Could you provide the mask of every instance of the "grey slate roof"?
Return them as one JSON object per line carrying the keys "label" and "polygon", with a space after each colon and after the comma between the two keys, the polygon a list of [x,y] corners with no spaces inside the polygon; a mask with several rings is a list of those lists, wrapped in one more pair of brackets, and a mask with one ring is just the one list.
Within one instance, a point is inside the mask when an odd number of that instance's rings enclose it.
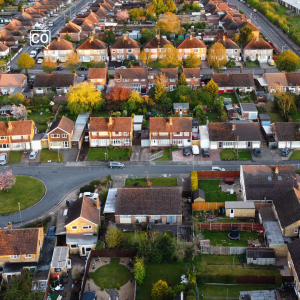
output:
{"label": "grey slate roof", "polygon": [[256,106],[252,103],[241,103],[240,106],[243,110],[245,112],[257,112]]}
{"label": "grey slate roof", "polygon": [[296,123],[288,122],[287,123],[279,122],[280,123],[275,123],[271,125],[271,126],[276,133],[276,135],[278,139],[278,141],[300,141],[300,123]]}
{"label": "grey slate roof", "polygon": [[226,201],[225,204],[225,209],[255,209],[255,206],[254,202],[238,201]]}
{"label": "grey slate roof", "polygon": [[193,202],[195,199],[201,198],[205,200],[205,192],[201,189],[198,189],[194,190],[192,194],[193,198]]}
{"label": "grey slate roof", "polygon": [[297,277],[300,278],[300,250],[299,252],[300,246],[300,239],[296,239],[296,240],[292,242],[287,245],[288,247],[289,252],[294,265],[295,270],[297,274]]}
{"label": "grey slate roof", "polygon": [[176,109],[189,109],[189,103],[173,103],[173,108]]}

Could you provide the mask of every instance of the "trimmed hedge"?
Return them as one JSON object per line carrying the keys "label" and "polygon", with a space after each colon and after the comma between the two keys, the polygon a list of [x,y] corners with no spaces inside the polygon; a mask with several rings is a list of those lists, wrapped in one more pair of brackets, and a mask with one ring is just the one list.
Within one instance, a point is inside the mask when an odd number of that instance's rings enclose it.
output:
{"label": "trimmed hedge", "polygon": [[197,273],[196,278],[197,285],[203,285],[207,283],[215,283],[232,284],[236,284],[237,279],[237,275],[227,274],[222,275],[212,274],[198,274]]}
{"label": "trimmed hedge", "polygon": [[191,188],[192,192],[197,189],[198,189],[198,178],[197,171],[191,171]]}

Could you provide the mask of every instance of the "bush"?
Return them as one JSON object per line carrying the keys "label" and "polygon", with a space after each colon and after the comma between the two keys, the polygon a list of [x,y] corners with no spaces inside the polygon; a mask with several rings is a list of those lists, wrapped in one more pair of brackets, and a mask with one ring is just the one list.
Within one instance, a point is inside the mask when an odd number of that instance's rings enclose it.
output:
{"label": "bush", "polygon": [[236,284],[236,275],[228,274],[221,275],[211,274],[197,274],[196,276],[196,280],[198,285],[202,285],[206,283],[215,283],[232,284]]}
{"label": "bush", "polygon": [[191,171],[191,188],[192,192],[197,189],[198,189],[198,178],[197,171]]}
{"label": "bush", "polygon": [[121,284],[117,283],[116,288],[118,290],[120,290],[120,285]]}
{"label": "bush", "polygon": [[112,144],[111,143],[108,147],[109,150],[113,150],[113,148],[114,148]]}
{"label": "bush", "polygon": [[101,284],[101,290],[104,291],[104,289],[105,289],[103,284]]}
{"label": "bush", "polygon": [[128,149],[127,158],[130,159],[131,155],[131,150],[132,152],[131,148]]}
{"label": "bush", "polygon": [[243,10],[239,10],[240,13],[243,14],[244,14],[244,11]]}

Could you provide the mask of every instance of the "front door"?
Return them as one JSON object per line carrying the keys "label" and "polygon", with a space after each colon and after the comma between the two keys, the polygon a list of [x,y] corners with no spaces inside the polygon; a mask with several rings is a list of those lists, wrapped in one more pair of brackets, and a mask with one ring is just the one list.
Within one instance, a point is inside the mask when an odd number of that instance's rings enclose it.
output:
{"label": "front door", "polygon": [[234,216],[234,209],[230,209],[230,217],[233,218]]}
{"label": "front door", "polygon": [[288,142],[287,140],[287,148],[290,148],[291,146],[291,142]]}
{"label": "front door", "polygon": [[82,247],[82,251],[80,252],[82,252],[82,256],[86,256],[86,248],[84,247]]}

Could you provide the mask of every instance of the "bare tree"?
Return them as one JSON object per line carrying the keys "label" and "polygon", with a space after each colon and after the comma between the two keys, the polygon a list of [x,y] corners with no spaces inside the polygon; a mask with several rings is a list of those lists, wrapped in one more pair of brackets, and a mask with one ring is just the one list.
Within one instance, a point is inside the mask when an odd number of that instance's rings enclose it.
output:
{"label": "bare tree", "polygon": [[6,190],[8,193],[8,189],[12,188],[16,181],[16,177],[14,176],[13,175],[12,170],[8,170],[0,174],[0,190]]}
{"label": "bare tree", "polygon": [[12,114],[15,119],[20,120],[27,120],[28,112],[25,106],[21,104],[20,105],[20,106],[13,105],[12,110]]}

